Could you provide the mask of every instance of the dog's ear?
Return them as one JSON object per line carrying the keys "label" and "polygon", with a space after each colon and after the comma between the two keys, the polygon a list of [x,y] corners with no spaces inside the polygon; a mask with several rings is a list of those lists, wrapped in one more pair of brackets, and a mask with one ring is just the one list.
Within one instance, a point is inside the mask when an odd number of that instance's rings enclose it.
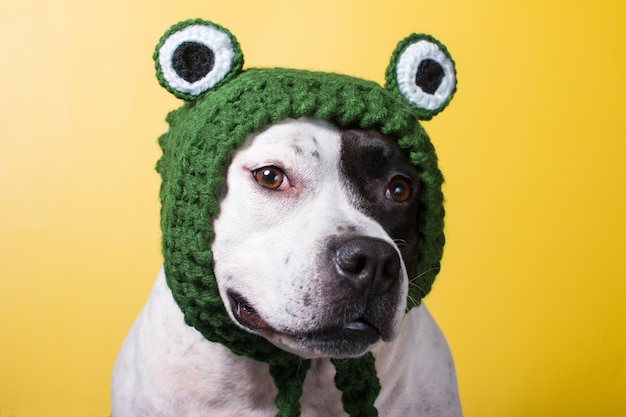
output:
{"label": "dog's ear", "polygon": [[456,72],[454,63],[445,46],[430,35],[422,34],[413,34],[400,41],[393,53],[385,77],[386,81],[385,88],[399,96],[417,110],[417,117],[422,120],[428,120],[445,108],[452,98],[456,90]]}
{"label": "dog's ear", "polygon": [[153,55],[159,83],[177,97],[188,101],[196,99],[206,92],[215,89],[239,73],[243,66],[244,59],[239,45],[235,37],[226,29],[214,23],[199,19],[180,22],[170,28],[161,38]]}

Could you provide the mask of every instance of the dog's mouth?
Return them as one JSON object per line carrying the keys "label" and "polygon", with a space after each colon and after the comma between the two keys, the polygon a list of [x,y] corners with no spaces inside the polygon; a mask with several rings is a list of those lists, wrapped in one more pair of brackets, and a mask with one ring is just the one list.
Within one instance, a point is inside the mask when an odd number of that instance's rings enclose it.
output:
{"label": "dog's mouth", "polygon": [[263,320],[253,307],[252,308],[245,298],[234,292],[229,292],[228,297],[233,315],[239,324],[253,331],[260,332],[266,332],[275,330],[267,323]]}
{"label": "dog's mouth", "polygon": [[237,293],[230,291],[228,297],[233,317],[242,326],[254,332],[265,333],[269,336],[279,336],[283,339],[287,337],[305,346],[314,348],[321,353],[342,356],[355,356],[361,354],[369,347],[379,341],[382,336],[381,330],[372,324],[364,318],[358,318],[347,321],[341,324],[324,327],[310,331],[297,332],[289,331],[279,331],[268,324],[257,312],[244,297]]}

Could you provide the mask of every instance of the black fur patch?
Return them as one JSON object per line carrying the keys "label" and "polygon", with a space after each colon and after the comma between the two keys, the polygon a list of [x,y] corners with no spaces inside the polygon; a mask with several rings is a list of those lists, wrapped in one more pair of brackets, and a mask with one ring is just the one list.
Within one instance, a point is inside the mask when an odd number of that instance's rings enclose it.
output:
{"label": "black fur patch", "polygon": [[[414,271],[417,260],[417,244],[418,240],[417,215],[419,200],[419,186],[418,173],[396,141],[373,130],[355,130],[342,130],[341,169],[346,179],[345,185],[352,197],[352,204],[370,217],[377,221],[397,244],[401,252],[408,271]],[[400,175],[411,182],[411,195],[407,201],[397,202],[389,198],[387,192],[391,179]]]}

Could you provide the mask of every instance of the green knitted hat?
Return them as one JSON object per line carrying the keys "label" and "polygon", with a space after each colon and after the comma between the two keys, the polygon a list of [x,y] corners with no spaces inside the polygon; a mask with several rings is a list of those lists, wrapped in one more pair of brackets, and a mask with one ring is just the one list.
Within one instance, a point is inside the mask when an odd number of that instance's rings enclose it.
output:
{"label": "green knitted hat", "polygon": [[[419,260],[409,291],[407,309],[414,308],[429,291],[438,271],[444,245],[442,179],[434,149],[418,120],[428,120],[447,106],[457,88],[453,61],[443,45],[428,35],[412,34],[400,42],[394,52],[386,72],[386,83],[384,88],[373,82],[338,74],[279,68],[243,70],[243,55],[236,39],[227,29],[205,20],[189,20],[175,25],[163,35],[154,54],[158,80],[163,87],[185,101],[182,107],[168,114],[169,131],[158,139],[164,153],[156,166],[163,179],[160,192],[164,264],[168,284],[189,325],[193,326],[208,340],[223,344],[236,354],[267,363],[278,390],[275,402],[279,410],[278,416],[291,417],[299,416],[303,381],[310,362],[276,347],[265,339],[241,329],[230,318],[220,296],[213,271],[211,245],[214,235],[212,222],[218,211],[219,198],[225,184],[225,171],[234,153],[250,135],[287,118],[297,119],[306,116],[326,120],[340,127],[375,129],[396,140],[409,156],[420,177],[420,206],[418,214]],[[335,384],[341,391],[345,412],[352,416],[376,416],[375,400],[380,390],[372,354],[368,353],[359,359],[332,359],[337,370]]]}

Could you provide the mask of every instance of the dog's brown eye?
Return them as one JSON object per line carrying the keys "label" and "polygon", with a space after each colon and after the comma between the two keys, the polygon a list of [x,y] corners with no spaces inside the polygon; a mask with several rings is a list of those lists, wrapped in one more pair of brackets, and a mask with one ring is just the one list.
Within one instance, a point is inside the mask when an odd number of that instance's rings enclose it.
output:
{"label": "dog's brown eye", "polygon": [[282,170],[276,167],[270,166],[272,167],[264,167],[257,170],[253,172],[255,178],[258,183],[262,186],[268,189],[274,190],[278,190],[285,181],[286,177]]}
{"label": "dog's brown eye", "polygon": [[397,176],[391,179],[391,181],[386,191],[386,197],[396,202],[404,202],[408,200],[411,196],[411,184],[409,180],[403,177]]}

